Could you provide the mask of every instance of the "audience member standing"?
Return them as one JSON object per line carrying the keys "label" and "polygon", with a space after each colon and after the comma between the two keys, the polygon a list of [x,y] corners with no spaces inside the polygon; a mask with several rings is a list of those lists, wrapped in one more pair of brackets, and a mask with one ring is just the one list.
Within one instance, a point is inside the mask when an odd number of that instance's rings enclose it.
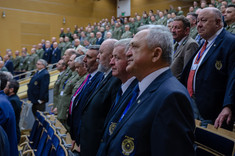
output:
{"label": "audience member standing", "polygon": [[226,9],[224,16],[224,19],[227,25],[226,30],[234,34],[235,34],[235,5],[229,5]]}
{"label": "audience member standing", "polygon": [[16,156],[18,155],[17,138],[16,129],[16,125],[15,114],[11,104],[8,99],[3,90],[6,87],[8,79],[6,75],[4,73],[0,72],[0,124],[6,133],[7,134],[10,147],[10,152],[7,154],[11,156]]}
{"label": "audience member standing", "polygon": [[51,64],[55,64],[56,63],[61,59],[61,51],[58,47],[58,43],[56,42],[54,42],[53,45],[53,49],[51,57]]}
{"label": "audience member standing", "polygon": [[84,155],[95,155],[99,147],[100,140],[102,137],[102,131],[105,119],[110,108],[114,100],[115,100],[116,94],[121,83],[120,80],[112,76],[110,61],[114,47],[114,44],[118,41],[114,39],[108,39],[101,44],[98,56],[99,61],[99,65],[98,70],[104,73],[104,77],[97,87],[93,92],[87,101],[82,109],[82,113],[81,128],[80,134],[81,154]]}
{"label": "audience member standing", "polygon": [[14,75],[14,67],[13,63],[10,59],[9,55],[5,55],[3,59],[4,59],[5,64],[4,65],[11,74]]}
{"label": "audience member standing", "polygon": [[197,42],[189,36],[190,28],[190,23],[188,19],[183,16],[177,16],[174,20],[172,24],[172,28],[171,30],[173,37],[173,38],[176,42],[174,46],[173,60],[170,67],[174,76],[178,79],[180,79],[183,68],[184,68],[192,56],[195,52],[197,50],[198,46]]}
{"label": "audience member standing", "polygon": [[4,90],[5,94],[7,95],[10,102],[14,110],[16,119],[16,128],[17,136],[17,140],[18,144],[20,140],[20,134],[21,136],[19,124],[20,119],[20,115],[21,111],[22,103],[19,98],[17,94],[19,87],[19,83],[15,80],[13,79],[8,81],[6,86]]}
{"label": "audience member standing", "polygon": [[194,136],[193,132],[195,127],[191,105],[191,101],[188,93],[184,86],[174,77],[169,69],[169,65],[171,61],[171,55],[173,39],[172,36],[167,27],[158,25],[160,26],[152,26],[147,29],[142,30],[137,33],[131,41],[129,50],[127,51],[128,63],[126,69],[130,74],[135,76],[139,82],[133,91],[132,97],[127,106],[121,114],[117,116],[115,121],[117,124],[112,134],[108,139],[104,155],[134,155],[138,156],[147,155],[176,155],[195,155],[194,150]]}
{"label": "audience member standing", "polygon": [[[223,123],[226,127],[232,129],[233,125],[231,121],[234,104],[234,92],[229,92],[231,88],[235,85],[230,83],[229,79],[231,79],[235,76],[233,71],[235,67],[235,36],[227,31],[223,28],[222,14],[218,9],[214,8],[205,8],[200,11],[198,17],[197,29],[199,34],[206,41],[203,45],[193,56],[189,62],[186,66],[183,72],[181,81],[187,88],[192,98],[195,102],[194,109],[194,115],[196,119],[202,120],[202,124],[206,125],[207,123],[214,124],[215,127],[221,127]],[[227,127],[229,124],[231,127]]]}
{"label": "audience member standing", "polygon": [[28,85],[28,90],[27,92],[29,101],[31,101],[33,105],[32,107],[32,111],[35,117],[37,110],[41,111],[45,111],[45,106],[47,101],[48,103],[49,89],[50,76],[46,68],[47,64],[46,60],[40,59],[37,61],[36,67],[37,65],[37,71],[31,79]]}

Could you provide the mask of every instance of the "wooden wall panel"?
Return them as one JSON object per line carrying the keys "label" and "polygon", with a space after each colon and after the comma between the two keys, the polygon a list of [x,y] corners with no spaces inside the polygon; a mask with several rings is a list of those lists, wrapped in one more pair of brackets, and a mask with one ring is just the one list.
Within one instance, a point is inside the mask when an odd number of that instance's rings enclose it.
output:
{"label": "wooden wall panel", "polygon": [[[74,30],[74,25],[85,26],[89,23],[97,22],[103,18],[110,17],[116,14],[116,4],[115,0],[102,0],[98,1],[94,0],[0,0],[0,35],[1,33],[0,42],[0,49],[1,55],[4,55],[7,48],[13,49],[13,52],[18,49],[20,50],[24,45],[29,49],[31,49],[32,45],[40,42],[42,38],[49,40],[54,36],[57,37],[59,36],[61,26],[65,28],[70,27],[73,32]],[[5,11],[7,17],[3,18],[1,17],[3,11]],[[64,17],[66,20],[66,24],[62,23]]]}

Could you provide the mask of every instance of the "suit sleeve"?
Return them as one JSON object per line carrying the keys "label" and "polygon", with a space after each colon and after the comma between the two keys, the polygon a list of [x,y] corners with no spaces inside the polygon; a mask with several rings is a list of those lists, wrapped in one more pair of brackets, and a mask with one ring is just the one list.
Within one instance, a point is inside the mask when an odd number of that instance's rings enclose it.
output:
{"label": "suit sleeve", "polygon": [[158,155],[164,156],[173,155],[189,156],[194,155],[194,150],[193,146],[194,142],[194,137],[193,133],[194,129],[194,120],[192,110],[189,99],[185,95],[181,93],[174,93],[170,95],[163,99],[163,103],[159,111],[155,116],[152,126],[151,135],[151,152],[153,156]]}
{"label": "suit sleeve", "polygon": [[191,42],[187,47],[185,52],[184,59],[184,63],[183,67],[185,67],[186,66],[188,62],[196,51],[197,51],[198,47],[198,44],[195,42]]}
{"label": "suit sleeve", "polygon": [[40,94],[39,99],[43,101],[46,101],[47,103],[48,97],[48,91],[49,87],[50,77],[49,73],[48,73],[44,75],[41,80],[40,90]]}

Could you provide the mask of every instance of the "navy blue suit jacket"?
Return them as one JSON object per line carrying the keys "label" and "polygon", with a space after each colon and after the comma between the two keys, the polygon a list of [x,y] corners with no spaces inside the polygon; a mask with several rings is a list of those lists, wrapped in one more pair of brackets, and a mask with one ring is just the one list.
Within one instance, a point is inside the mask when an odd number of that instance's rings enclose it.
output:
{"label": "navy blue suit jacket", "polygon": [[51,62],[51,58],[52,52],[51,48],[47,48],[49,49],[45,49],[45,51],[43,55],[42,59],[46,60],[49,65]]}
{"label": "navy blue suit jacket", "polygon": [[97,39],[96,44],[97,45],[101,45],[104,40],[102,37],[99,39]]}
{"label": "navy blue suit jacket", "polygon": [[44,69],[38,73],[35,74],[31,79],[28,85],[28,90],[27,92],[29,101],[30,101],[34,104],[38,104],[38,100],[45,101],[43,102],[48,102],[48,100],[49,92],[48,94],[49,88],[50,76],[47,70],[45,69]]}
{"label": "navy blue suit jacket", "polygon": [[172,74],[170,70],[167,70],[156,78],[138,98],[129,109],[123,119],[117,125],[112,135],[108,139],[105,151],[103,155],[107,155],[118,156],[124,154],[134,155],[138,156],[149,155],[155,156],[183,155],[187,156],[194,155],[194,150],[193,146],[194,142],[194,137],[193,132],[195,127],[191,104],[191,99],[186,89]]}
{"label": "navy blue suit jacket", "polygon": [[85,103],[88,99],[97,86],[98,84],[101,80],[103,76],[103,73],[101,72],[97,72],[92,78],[90,81],[90,82],[86,87],[86,88],[81,90],[74,101],[74,104],[72,110],[72,116],[69,118],[71,119],[69,123],[70,128],[70,132],[72,140],[75,140],[78,146],[80,143],[79,139],[80,133],[81,120],[81,116],[82,108],[83,108]]}
{"label": "navy blue suit jacket", "polygon": [[[235,92],[231,91],[230,87],[234,87],[234,83],[229,83],[231,79],[235,77],[235,73],[233,71],[235,67],[235,36],[224,29],[218,36],[217,38],[202,61],[202,62],[197,72],[196,78],[195,95],[195,99],[200,113],[202,117],[206,120],[210,120],[215,121],[215,120],[221,111],[223,107],[230,105],[234,108],[234,99],[233,99]],[[193,55],[193,56],[186,66],[182,74],[181,81],[187,88],[187,82],[192,63],[193,59],[198,51]]]}
{"label": "navy blue suit jacket", "polygon": [[132,82],[124,93],[120,98],[117,104],[114,107],[115,102],[114,101],[112,106],[106,118],[104,125],[102,141],[101,141],[99,149],[97,155],[105,155],[106,144],[109,137],[110,136],[109,131],[109,126],[112,124],[110,123],[116,120],[115,118],[120,117],[123,112],[128,104],[132,97],[133,90],[138,82],[136,78],[135,80],[132,81]]}
{"label": "navy blue suit jacket", "polygon": [[10,156],[14,156],[18,155],[17,139],[16,128],[15,114],[10,102],[9,102],[8,98],[4,93],[3,91],[0,91],[0,125],[5,131],[8,137],[8,139],[10,146]]}
{"label": "navy blue suit jacket", "polygon": [[12,61],[10,60],[8,60],[5,64],[5,66],[9,72],[13,75],[14,75],[14,66]]}
{"label": "navy blue suit jacket", "polygon": [[4,156],[9,154],[10,152],[10,147],[7,135],[1,125],[0,126],[0,156]]}
{"label": "navy blue suit jacket", "polygon": [[21,111],[22,107],[21,108],[22,104],[22,103],[17,95],[14,94],[14,95],[9,96],[8,98],[14,110],[16,119],[16,124],[17,138],[18,144],[20,140],[20,135],[21,135],[19,126],[20,116]]}
{"label": "navy blue suit jacket", "polygon": [[81,154],[84,155],[94,155],[96,154],[99,147],[100,141],[102,137],[102,132],[104,124],[105,119],[111,106],[113,102],[114,99],[115,101],[116,94],[121,84],[120,80],[112,76],[112,72],[110,72],[107,76],[99,85],[87,101],[84,107],[83,106],[81,125],[80,138],[81,150]]}
{"label": "navy blue suit jacket", "polygon": [[59,48],[57,48],[53,50],[52,53],[51,58],[51,62],[49,63],[53,64],[58,62],[61,58],[61,52]]}

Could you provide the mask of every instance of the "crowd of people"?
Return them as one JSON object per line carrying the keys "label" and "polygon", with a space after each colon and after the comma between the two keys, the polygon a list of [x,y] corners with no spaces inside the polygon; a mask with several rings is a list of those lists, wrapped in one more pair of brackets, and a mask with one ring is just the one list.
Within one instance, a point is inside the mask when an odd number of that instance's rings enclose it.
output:
{"label": "crowd of people", "polygon": [[[76,26],[73,35],[67,27],[67,34],[62,27],[58,44],[56,38],[52,37],[52,42],[43,40],[36,46],[31,49],[31,55],[24,54],[28,58],[26,62],[26,68],[20,72],[32,70],[29,65],[34,66],[37,70],[28,85],[28,98],[33,104],[33,114],[36,110],[45,111],[46,102],[48,102],[48,89],[50,76],[46,68],[48,63],[52,64],[56,63],[56,68],[60,72],[53,89],[53,107],[50,112],[57,114],[57,118],[66,128],[70,134],[73,141],[72,148],[83,155],[146,155],[195,155],[194,136],[194,119],[200,119],[203,127],[212,123],[216,128],[222,127],[232,131],[234,122],[233,114],[235,101],[235,44],[235,9],[234,0],[230,2],[212,0],[208,7],[206,1],[201,1],[201,9],[195,1],[186,16],[182,16],[183,12],[179,6],[177,13],[171,5],[169,10],[154,12],[150,10],[148,16],[145,11],[141,18],[136,12],[135,17],[125,18],[121,17],[116,20],[113,16],[110,23],[106,18],[85,28]],[[7,87],[0,76],[1,90],[2,97]],[[5,64],[12,60],[11,51],[8,50],[8,56],[4,56]],[[5,126],[9,123],[0,122],[2,127],[8,133]],[[23,60],[23,52],[19,59]],[[0,109],[4,109],[0,101]],[[11,92],[17,93],[17,88]],[[16,59],[11,64],[15,65]]]}

